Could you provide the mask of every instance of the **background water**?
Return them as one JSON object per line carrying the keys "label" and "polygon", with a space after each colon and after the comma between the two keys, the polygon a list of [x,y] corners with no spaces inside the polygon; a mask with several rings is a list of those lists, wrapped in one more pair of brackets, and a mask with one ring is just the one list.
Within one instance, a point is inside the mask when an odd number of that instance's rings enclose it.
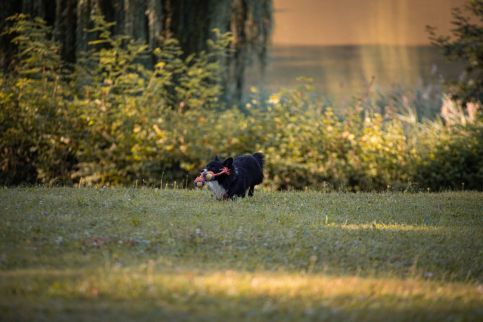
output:
{"label": "background water", "polygon": [[248,83],[247,89],[251,86],[256,86],[270,93],[281,88],[296,86],[296,77],[305,76],[312,78],[317,93],[332,100],[337,105],[345,104],[350,100],[366,93],[369,87],[371,91],[377,91],[383,94],[396,87],[402,90],[411,91],[429,87],[439,87],[444,79],[460,77],[463,71],[461,63],[449,62],[442,55],[439,49],[431,46],[406,46],[369,45],[365,46],[273,46],[269,52],[268,63],[265,75],[260,75],[255,66],[249,69],[247,73]]}

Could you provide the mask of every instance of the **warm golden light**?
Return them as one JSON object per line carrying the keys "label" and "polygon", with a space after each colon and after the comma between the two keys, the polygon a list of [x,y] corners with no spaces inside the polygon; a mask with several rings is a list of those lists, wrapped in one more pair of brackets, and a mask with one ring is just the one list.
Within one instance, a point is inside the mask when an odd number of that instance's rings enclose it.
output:
{"label": "warm golden light", "polygon": [[275,25],[273,39],[274,45],[350,45],[367,44],[414,45],[429,44],[428,36],[425,30],[426,24],[435,26],[443,33],[447,33],[451,27],[451,8],[460,7],[467,1],[463,0],[334,0],[330,1],[310,0],[274,0],[275,14]]}
{"label": "warm golden light", "polygon": [[436,27],[439,34],[449,34],[452,20],[451,13],[452,8],[462,7],[467,0],[329,0],[325,1],[313,0],[274,0],[274,19],[275,23],[266,84],[255,84],[261,86],[268,84],[268,88],[273,91],[279,88],[294,86],[294,79],[298,76],[307,76],[314,79],[316,91],[325,96],[336,99],[342,105],[347,105],[353,97],[364,97],[370,92],[384,92],[397,87],[412,89],[434,83],[437,77],[459,77],[461,70],[456,66],[450,66],[444,61],[436,48],[431,47],[426,29],[427,25]]}

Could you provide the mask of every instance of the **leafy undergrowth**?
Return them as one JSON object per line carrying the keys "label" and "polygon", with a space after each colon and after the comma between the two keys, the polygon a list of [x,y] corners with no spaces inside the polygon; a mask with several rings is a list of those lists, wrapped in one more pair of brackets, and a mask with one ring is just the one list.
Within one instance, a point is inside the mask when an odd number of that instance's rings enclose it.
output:
{"label": "leafy undergrowth", "polygon": [[64,320],[109,321],[118,320],[235,321],[239,320],[308,321],[340,320],[349,321],[474,321],[483,319],[483,193],[461,192],[408,194],[398,193],[367,194],[299,192],[256,192],[255,198],[225,202],[214,201],[207,192],[147,189],[39,188],[0,189],[0,321]]}

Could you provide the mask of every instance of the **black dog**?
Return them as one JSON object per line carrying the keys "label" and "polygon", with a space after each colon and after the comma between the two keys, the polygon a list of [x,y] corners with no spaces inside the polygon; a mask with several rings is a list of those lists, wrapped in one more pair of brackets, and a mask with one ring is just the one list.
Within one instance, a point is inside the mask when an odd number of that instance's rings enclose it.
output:
{"label": "black dog", "polygon": [[223,161],[216,157],[202,171],[202,175],[206,177],[207,173],[214,173],[213,178],[207,181],[207,185],[217,199],[224,199],[238,197],[244,198],[248,189],[248,196],[253,196],[255,186],[263,182],[263,175],[264,155],[261,153],[255,153],[252,155],[245,155],[239,156],[234,159],[231,156]]}

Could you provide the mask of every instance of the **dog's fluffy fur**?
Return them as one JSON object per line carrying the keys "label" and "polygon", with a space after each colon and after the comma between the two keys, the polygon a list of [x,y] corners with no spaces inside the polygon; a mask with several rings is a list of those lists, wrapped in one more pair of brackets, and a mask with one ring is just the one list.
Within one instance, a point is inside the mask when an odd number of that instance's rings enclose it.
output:
{"label": "dog's fluffy fur", "polygon": [[215,173],[219,173],[223,167],[227,167],[230,171],[230,175],[223,174],[214,178],[214,180],[207,182],[207,185],[217,199],[225,199],[239,197],[245,197],[248,190],[248,196],[253,196],[255,185],[261,184],[263,180],[263,175],[264,155],[261,153],[255,153],[252,155],[244,155],[234,158],[230,157],[222,161],[217,157],[207,164],[206,168],[202,172],[207,173],[209,170]]}

